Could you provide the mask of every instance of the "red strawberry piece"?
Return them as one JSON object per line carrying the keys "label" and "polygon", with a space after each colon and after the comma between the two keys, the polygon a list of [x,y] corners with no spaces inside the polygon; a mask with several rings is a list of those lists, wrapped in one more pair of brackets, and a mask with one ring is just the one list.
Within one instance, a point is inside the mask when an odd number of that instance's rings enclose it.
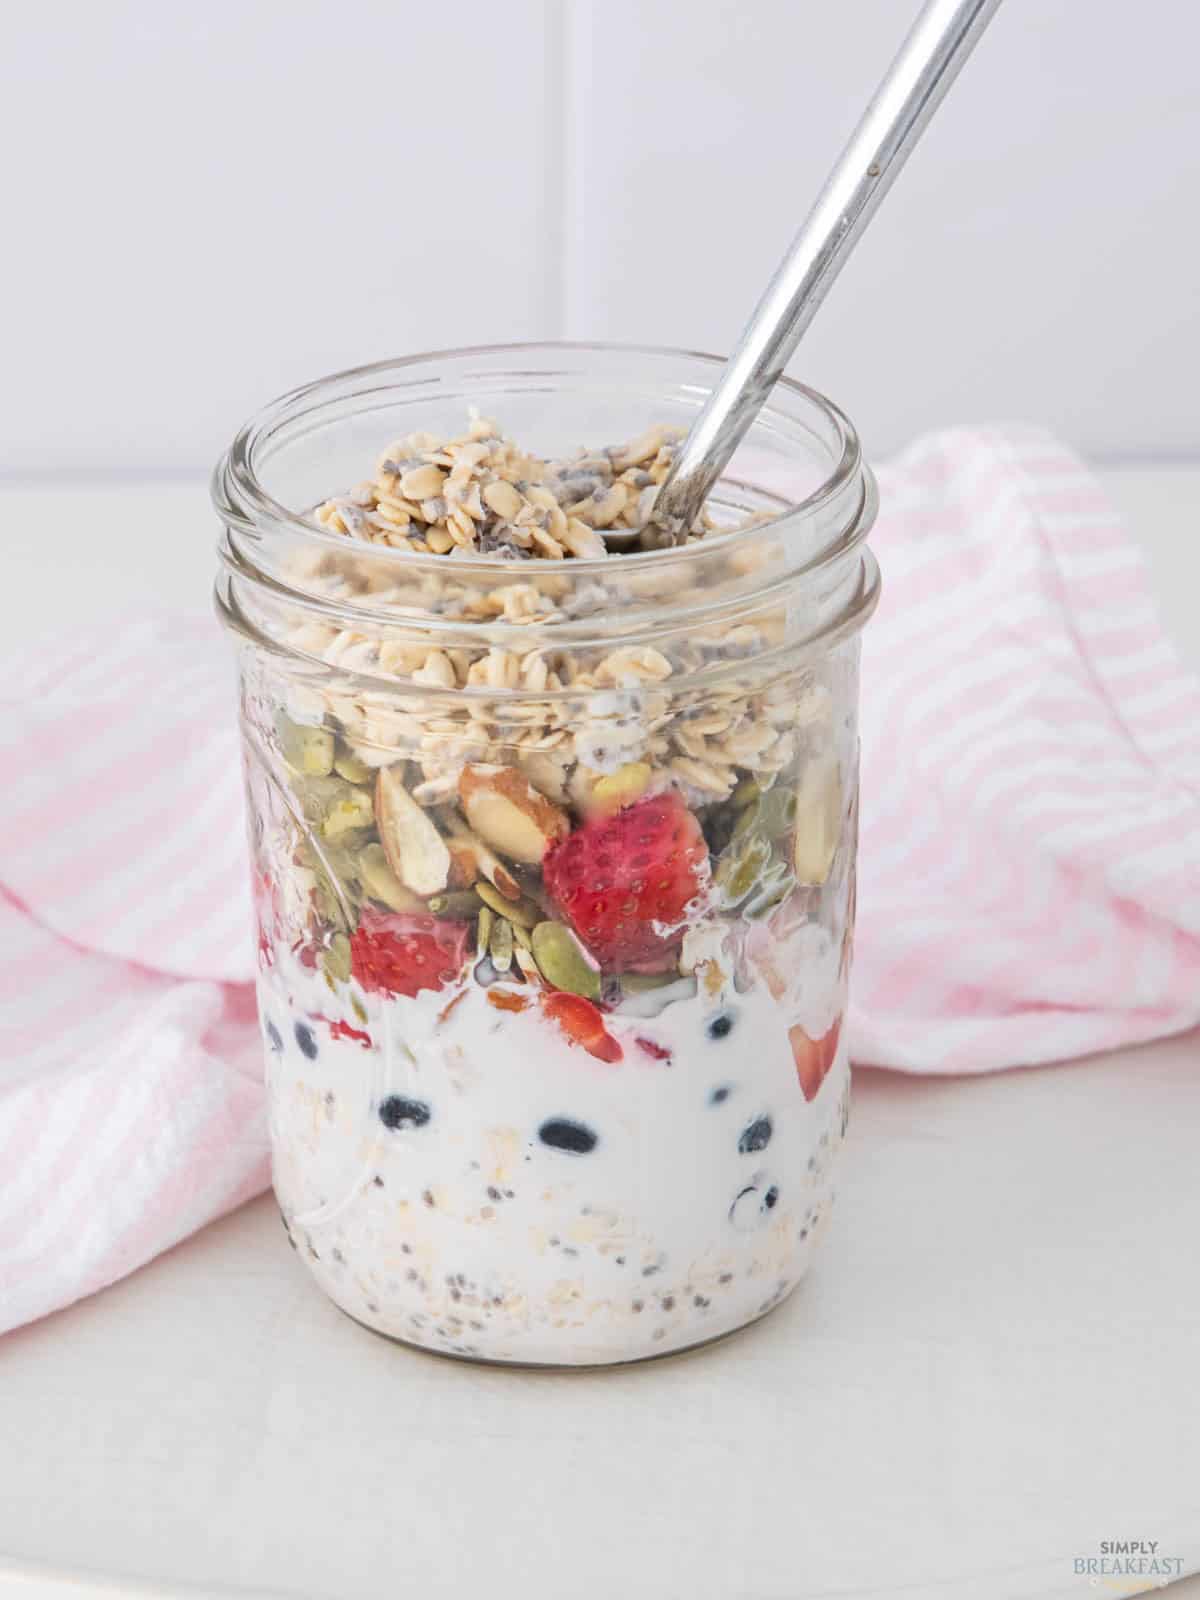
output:
{"label": "red strawberry piece", "polygon": [[380,912],[364,906],[359,924],[350,940],[352,974],[367,991],[415,997],[421,990],[439,990],[459,977],[465,964],[470,936],[469,923],[437,919],[430,915]]}
{"label": "red strawberry piece", "polygon": [[813,1101],[836,1056],[842,1021],[840,1016],[820,1039],[813,1039],[801,1026],[796,1025],[789,1029],[789,1038],[802,1090],[806,1101]]}
{"label": "red strawberry piece", "polygon": [[315,1020],[326,1023],[328,1027],[332,1038],[358,1041],[365,1048],[370,1048],[372,1044],[371,1035],[367,1032],[356,1028],[341,1019],[329,1019],[319,1014]]}
{"label": "red strawberry piece", "polygon": [[573,1044],[579,1044],[590,1054],[598,1059],[611,1063],[621,1062],[624,1053],[617,1040],[607,1032],[602,1014],[596,1006],[584,998],[562,991],[550,991],[543,994],[541,1002],[544,1013],[553,1021]]}
{"label": "red strawberry piece", "polygon": [[656,1061],[672,1061],[672,1053],[670,1049],[645,1036],[636,1036],[635,1042],[644,1053]]}
{"label": "red strawberry piece", "polygon": [[608,970],[664,970],[670,967],[683,936],[686,909],[708,883],[708,851],[699,823],[675,792],[668,792],[643,798],[613,815],[594,817],[547,851],[543,865],[545,885],[558,908],[599,963]]}

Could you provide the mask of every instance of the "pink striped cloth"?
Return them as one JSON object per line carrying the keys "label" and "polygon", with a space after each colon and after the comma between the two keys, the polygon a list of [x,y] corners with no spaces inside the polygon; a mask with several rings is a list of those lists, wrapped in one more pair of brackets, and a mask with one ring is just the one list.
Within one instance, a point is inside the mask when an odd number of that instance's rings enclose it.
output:
{"label": "pink striped cloth", "polygon": [[[1155,617],[1141,558],[1081,463],[1039,431],[993,429],[949,431],[921,441],[880,475],[884,506],[873,541],[885,572],[884,599],[864,643],[862,817],[859,921],[849,1039],[854,1060],[916,1072],[961,1073],[1054,1060],[1183,1030],[1200,1023],[1200,682],[1182,668]],[[200,617],[106,629],[6,667],[0,741],[0,972],[0,1330],[41,1315],[108,1284],[266,1186],[267,1163],[231,663],[214,623]]]}

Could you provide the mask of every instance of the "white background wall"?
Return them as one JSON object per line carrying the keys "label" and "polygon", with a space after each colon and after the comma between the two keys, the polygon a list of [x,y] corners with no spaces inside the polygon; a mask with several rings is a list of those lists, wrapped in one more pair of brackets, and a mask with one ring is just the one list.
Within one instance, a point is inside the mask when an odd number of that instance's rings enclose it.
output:
{"label": "white background wall", "polygon": [[[726,349],[909,21],[912,0],[446,0],[44,0],[5,8],[0,73],[0,132],[6,152],[1,473],[193,470],[210,462],[242,415],[284,387],[340,366],[437,345],[535,337],[604,337]],[[1009,0],[828,302],[792,370],[838,398],[880,455],[922,429],[951,421],[1020,416],[1043,422],[1098,459],[1198,456],[1196,258],[1200,240],[1200,7],[1192,0]]]}

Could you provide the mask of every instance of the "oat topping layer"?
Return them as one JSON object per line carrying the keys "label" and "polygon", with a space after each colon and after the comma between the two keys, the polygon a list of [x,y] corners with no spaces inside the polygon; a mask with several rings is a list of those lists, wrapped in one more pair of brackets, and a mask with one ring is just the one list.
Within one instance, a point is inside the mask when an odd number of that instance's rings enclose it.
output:
{"label": "oat topping layer", "polygon": [[[665,480],[684,430],[660,424],[651,427],[627,443],[592,451],[584,450],[566,461],[551,461],[526,453],[500,433],[495,423],[472,412],[468,433],[446,442],[427,432],[415,432],[393,443],[380,456],[373,476],[345,494],[328,499],[315,512],[324,528],[357,540],[435,555],[470,554],[510,560],[592,558],[608,554],[601,530],[636,530],[647,522],[659,487]],[[693,537],[701,537],[716,527],[709,513],[702,512]]]}

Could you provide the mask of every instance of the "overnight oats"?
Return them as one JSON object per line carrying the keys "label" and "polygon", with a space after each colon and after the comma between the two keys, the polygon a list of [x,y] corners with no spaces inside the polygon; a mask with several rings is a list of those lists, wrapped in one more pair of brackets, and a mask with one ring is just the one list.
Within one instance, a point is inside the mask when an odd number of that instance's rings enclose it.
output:
{"label": "overnight oats", "polygon": [[856,826],[858,634],[877,597],[877,572],[865,546],[875,495],[850,425],[819,395],[783,384],[682,548],[630,550],[715,367],[706,357],[554,346],[444,354],[349,373],[287,396],[251,422],[218,468],[214,493],[226,528],[218,603],[239,647],[274,1183],[289,1239],[331,1300],[364,1325],[429,1350],[500,1362],[588,1366],[668,1353],[723,1335],[772,1309],[802,1277],[830,1206],[832,1165],[846,1126],[850,1074],[843,1029],[853,921]]}

